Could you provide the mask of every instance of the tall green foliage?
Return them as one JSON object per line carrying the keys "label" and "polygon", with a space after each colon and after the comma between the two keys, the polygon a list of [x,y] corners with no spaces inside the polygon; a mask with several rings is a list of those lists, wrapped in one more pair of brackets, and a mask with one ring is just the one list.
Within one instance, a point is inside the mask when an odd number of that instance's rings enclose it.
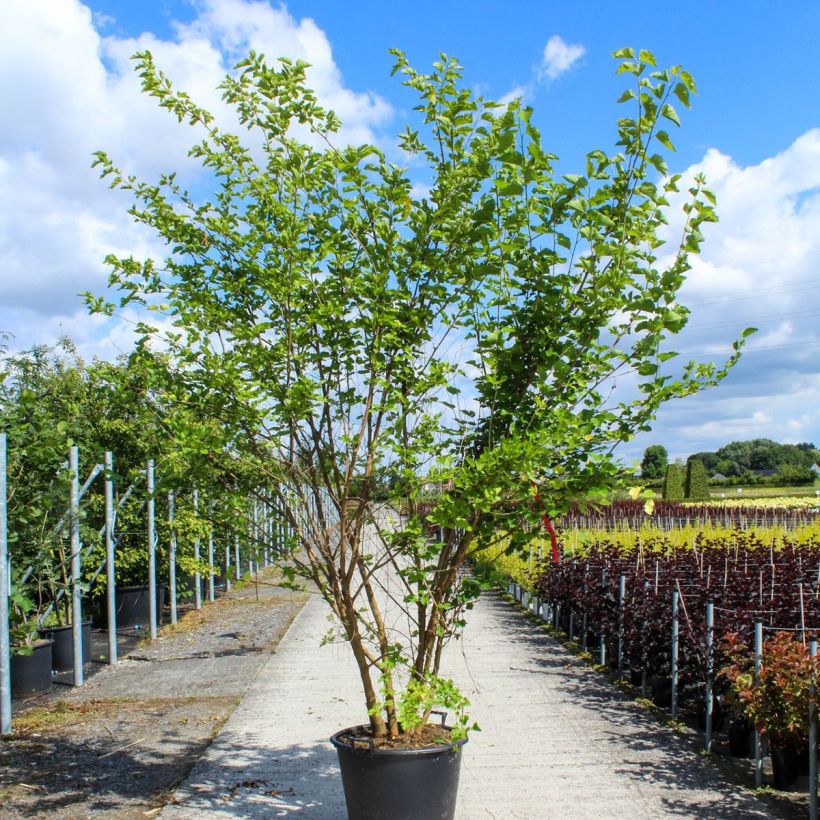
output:
{"label": "tall green foliage", "polygon": [[663,496],[664,500],[672,500],[674,501],[683,500],[685,496],[684,487],[685,470],[682,464],[676,463],[667,464],[666,474],[663,486]]}
{"label": "tall green foliage", "polygon": [[664,477],[668,462],[668,455],[666,449],[663,445],[652,445],[646,448],[641,464],[641,474],[642,478],[651,479],[659,479]]}
{"label": "tall green foliage", "polygon": [[710,496],[708,477],[705,466],[700,460],[695,459],[691,459],[687,462],[686,469],[685,489],[684,492],[686,500],[709,500]]}
{"label": "tall green foliage", "polygon": [[[182,447],[202,448],[198,406],[218,416],[223,450],[275,490],[300,545],[289,571],[313,582],[327,601],[357,660],[373,732],[378,736],[416,730],[398,719],[402,674],[410,674],[414,703],[421,687],[448,692],[437,677],[442,651],[478,592],[475,582],[458,571],[469,555],[510,534],[512,549],[527,547],[543,514],[558,515],[576,499],[605,496],[621,477],[613,449],[648,426],[662,403],[717,383],[739,354],[740,342],[726,366],[692,363],[673,370],[667,339],[685,327],[689,312],[676,298],[707,222],[715,220],[712,197],[699,177],[689,190],[681,239],[665,249],[659,236],[680,177],[669,174],[662,153],[673,148],[667,128],[680,122],[673,103],[688,106],[695,82],[682,68],[659,69],[649,51],[616,53],[626,85],[615,153],[591,150],[578,174],[559,175],[526,106],[493,104],[463,86],[459,64],[443,56],[429,74],[420,73],[397,51],[394,69],[415,97],[415,121],[398,135],[402,166],[374,145],[343,145],[336,115],[323,109],[307,85],[306,64],[282,60],[274,67],[252,52],[220,86],[248,138],[229,134],[157,69],[149,52],[136,56],[144,91],[196,131],[191,155],[212,175],[213,198],[197,199],[170,173],[154,184],[125,176],[103,152],[96,163],[111,185],[134,194],[133,217],[154,229],[172,249],[166,260],[109,257],[112,285],[120,291],[119,306],[142,302],[174,322],[164,341],[180,362],[175,432]],[[424,484],[432,481],[444,488],[428,517],[448,534],[441,544],[427,542],[417,506]],[[374,499],[385,484],[401,491],[407,516],[392,521]],[[614,381],[625,372],[638,381],[637,396],[612,396]],[[145,344],[162,333],[146,323],[141,328]],[[90,297],[93,308],[112,313],[118,306]],[[397,605],[406,628],[390,628]]]}

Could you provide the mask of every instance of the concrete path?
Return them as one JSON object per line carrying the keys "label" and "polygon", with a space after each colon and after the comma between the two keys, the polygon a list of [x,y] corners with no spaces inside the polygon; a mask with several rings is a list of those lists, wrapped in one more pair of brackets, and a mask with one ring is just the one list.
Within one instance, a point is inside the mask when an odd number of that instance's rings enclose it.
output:
{"label": "concrete path", "polygon": [[[464,752],[457,818],[528,819],[701,817],[708,818],[770,818],[767,808],[750,794],[724,782],[718,772],[673,731],[660,727],[642,708],[619,693],[605,679],[582,664],[498,596],[486,592],[471,615],[465,638],[449,646],[446,668],[472,700],[471,715],[483,728],[472,736]],[[320,600],[312,599],[294,622],[275,654],[263,667],[242,702],[161,816],[166,819],[213,817],[290,817],[341,820],[346,817],[335,753],[327,738],[341,727],[364,722],[357,674],[347,645],[318,646],[327,629],[326,608]]]}

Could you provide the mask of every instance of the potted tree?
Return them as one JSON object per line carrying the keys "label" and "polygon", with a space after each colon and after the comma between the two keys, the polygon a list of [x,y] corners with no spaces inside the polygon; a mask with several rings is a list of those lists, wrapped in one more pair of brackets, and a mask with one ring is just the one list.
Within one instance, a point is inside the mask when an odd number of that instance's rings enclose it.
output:
{"label": "potted tree", "polygon": [[[508,537],[511,550],[526,549],[545,514],[555,518],[576,499],[603,498],[622,476],[612,449],[648,426],[661,403],[717,383],[739,356],[741,342],[724,366],[692,363],[673,371],[667,338],[686,326],[688,311],[676,298],[705,223],[716,219],[702,179],[694,180],[668,264],[660,266],[660,230],[679,177],[668,175],[662,152],[672,145],[663,123],[678,124],[675,104],[688,105],[695,83],[681,67],[659,70],[651,53],[625,49],[615,54],[630,85],[621,99],[632,107],[618,123],[616,152],[590,151],[580,174],[561,175],[522,101],[498,105],[463,88],[459,64],[443,56],[429,74],[418,73],[397,50],[394,69],[416,97],[417,123],[400,132],[397,153],[351,142],[335,114],[322,108],[308,85],[309,66],[283,59],[275,67],[253,52],[222,83],[223,98],[249,136],[245,145],[184,93],[177,93],[146,51],[135,56],[144,91],[196,132],[192,156],[201,162],[216,192],[212,200],[190,194],[172,173],[151,184],[126,175],[101,151],[96,162],[104,179],[134,195],[133,216],[158,232],[172,251],[166,260],[108,257],[120,307],[135,302],[162,309],[174,328],[163,340],[180,364],[167,419],[179,446],[206,461],[214,451],[269,495],[288,524],[290,559],[283,567],[290,584],[311,583],[327,602],[359,668],[363,693],[362,723],[336,735],[351,816],[452,816],[461,748],[470,725],[466,700],[440,668],[444,646],[458,633],[481,588],[464,568],[471,556]],[[418,777],[442,783],[440,806],[433,811]],[[639,385],[635,392],[611,394],[618,375],[628,372]],[[454,714],[449,726],[427,720],[438,705]],[[118,305],[89,294],[90,308],[111,314]],[[145,348],[163,332],[148,322],[140,326]],[[387,486],[401,513],[385,505],[382,488]],[[219,420],[203,431],[200,418]]]}
{"label": "potted tree", "polygon": [[52,640],[40,636],[34,600],[15,587],[9,596],[9,632],[11,648],[10,670],[11,676],[11,689],[13,697],[22,697],[47,690],[51,686],[52,672]]}
{"label": "potted tree", "polygon": [[815,696],[818,680],[818,659],[811,657],[802,641],[787,632],[779,632],[764,642],[759,672],[755,675],[753,654],[737,634],[731,633],[725,637],[724,650],[729,662],[722,672],[732,686],[730,702],[739,715],[749,721],[768,742],[772,761],[774,784],[776,788],[786,788],[794,782],[800,773],[801,758],[806,758],[810,705]]}

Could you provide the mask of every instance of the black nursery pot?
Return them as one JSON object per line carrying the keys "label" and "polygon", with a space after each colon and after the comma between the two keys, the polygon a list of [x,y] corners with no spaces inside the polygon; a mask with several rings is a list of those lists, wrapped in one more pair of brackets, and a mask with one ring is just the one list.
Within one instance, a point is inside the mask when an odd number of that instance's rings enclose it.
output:
{"label": "black nursery pot", "polygon": [[[147,629],[150,625],[150,603],[148,586],[129,586],[116,589],[116,610],[117,628],[134,628]],[[166,588],[164,584],[158,584],[156,588],[157,623],[161,626],[163,619],[163,610],[166,594]]]}
{"label": "black nursery pot", "polygon": [[750,722],[742,720],[733,720],[728,723],[727,731],[730,755],[739,758],[749,758],[754,757],[755,753],[754,734],[754,729]]}
{"label": "black nursery pot", "polygon": [[651,678],[651,685],[652,699],[655,704],[663,708],[667,708],[671,707],[672,699],[672,678],[664,675],[653,675]]}
{"label": "black nursery pot", "polygon": [[52,679],[52,640],[38,640],[33,647],[33,654],[29,655],[12,654],[10,666],[11,680],[11,691],[12,697],[23,697],[45,691],[50,688]]}
{"label": "black nursery pot", "polygon": [[801,775],[808,773],[808,747],[799,748],[791,744],[780,744],[770,741],[770,751],[773,773],[773,784],[776,789],[787,789],[793,785]]}
{"label": "black nursery pot", "polygon": [[337,750],[349,820],[453,820],[455,814],[461,759],[461,748],[467,740],[421,749],[382,749],[372,747],[368,739],[369,725],[346,728],[333,736],[330,740]]}
{"label": "black nursery pot", "polygon": [[[67,671],[74,669],[73,631],[71,625],[59,627],[43,629],[43,637],[53,640],[52,653],[52,670],[57,671]],[[83,665],[88,664],[91,658],[91,620],[82,622],[82,645]]]}

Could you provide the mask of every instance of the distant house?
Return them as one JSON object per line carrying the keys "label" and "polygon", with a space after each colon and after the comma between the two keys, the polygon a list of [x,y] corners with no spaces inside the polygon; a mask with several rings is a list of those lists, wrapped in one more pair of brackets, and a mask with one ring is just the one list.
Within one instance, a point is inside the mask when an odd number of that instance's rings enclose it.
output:
{"label": "distant house", "polygon": [[711,479],[717,481],[723,481],[727,479],[728,478],[724,475],[720,473],[717,473],[713,475],[712,474]]}
{"label": "distant house", "polygon": [[820,468],[817,464],[813,464],[810,468],[810,472],[811,472],[816,476],[820,476]]}

